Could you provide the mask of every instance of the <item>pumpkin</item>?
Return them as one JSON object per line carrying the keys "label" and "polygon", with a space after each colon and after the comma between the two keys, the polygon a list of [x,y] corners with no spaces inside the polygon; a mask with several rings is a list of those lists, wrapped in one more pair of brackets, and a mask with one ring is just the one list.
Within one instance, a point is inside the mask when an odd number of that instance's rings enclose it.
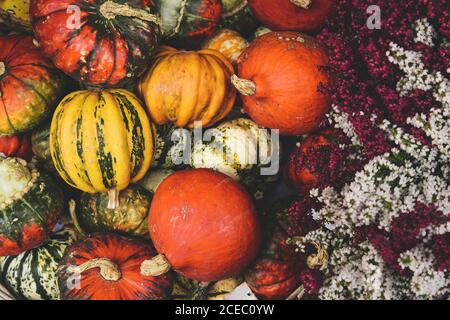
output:
{"label": "pumpkin", "polygon": [[273,129],[279,129],[281,135],[298,135],[307,133],[316,129],[324,118],[331,106],[331,101],[329,97],[319,91],[319,85],[329,83],[329,78],[320,68],[328,63],[328,56],[323,46],[312,37],[292,32],[271,32],[256,38],[238,60],[238,76],[233,76],[232,81],[241,94],[245,112],[259,125]]}
{"label": "pumpkin", "polygon": [[180,275],[177,275],[172,292],[172,298],[179,300],[224,300],[226,295],[230,293],[240,285],[244,280],[240,277],[230,278],[211,283],[204,283],[189,279]]}
{"label": "pumpkin", "polygon": [[273,31],[265,27],[258,27],[255,31],[253,36],[253,40],[254,39],[267,33],[269,33]]}
{"label": "pumpkin", "polygon": [[324,132],[308,136],[304,141],[298,144],[289,157],[289,161],[286,167],[285,175],[287,183],[290,186],[298,192],[306,196],[308,195],[312,189],[317,188],[319,183],[317,175],[308,168],[308,165],[304,159],[312,151],[316,150],[324,146],[328,146],[332,143],[330,137],[333,131],[325,130]]}
{"label": "pumpkin", "polygon": [[63,75],[53,68],[49,61],[43,57],[40,51],[33,43],[32,36],[14,35],[0,37],[0,95],[2,98],[0,101],[0,135],[13,135],[31,130],[43,122],[48,115],[53,111],[58,102],[63,96],[66,82]]}
{"label": "pumpkin", "polygon": [[205,49],[198,51],[179,51],[170,47],[162,47],[153,66],[145,76],[140,84],[140,90],[144,98],[150,114],[155,123],[160,125],[172,123],[179,127],[186,127],[193,128],[195,120],[201,122],[203,127],[211,126],[225,117],[231,110],[235,102],[236,92],[230,82],[230,78],[234,71],[233,66],[222,54],[214,50]]}
{"label": "pumpkin", "polygon": [[223,54],[232,64],[236,63],[238,58],[242,52],[246,49],[249,44],[245,38],[244,38],[238,33],[232,30],[226,29],[221,29],[211,36],[203,45],[203,49],[209,49],[216,50]]}
{"label": "pumpkin", "polygon": [[51,122],[50,121],[45,124],[34,130],[31,136],[31,140],[32,150],[34,155],[40,164],[42,164],[43,168],[50,172],[56,172],[56,169],[53,163],[50,151],[50,146],[49,142],[50,136],[50,126]]}
{"label": "pumpkin", "polygon": [[109,199],[108,208],[113,209],[118,206],[119,196],[118,191],[125,189],[130,183],[140,180],[148,170],[152,161],[154,150],[154,126],[150,123],[146,114],[139,101],[134,94],[122,89],[107,89],[109,90],[81,91],[74,92],[65,97],[57,108],[53,117],[50,133],[50,150],[55,167],[63,179],[73,187],[89,193],[109,192]]}
{"label": "pumpkin", "polygon": [[[210,142],[202,141],[196,141],[192,154],[192,166],[195,168],[206,168],[215,170],[221,172],[242,183],[254,196],[257,200],[261,199],[264,192],[267,188],[269,182],[277,180],[278,176],[278,171],[270,175],[264,175],[260,172],[262,167],[269,167],[272,157],[277,157],[276,161],[279,161],[280,153],[279,146],[272,143],[271,135],[267,130],[263,130],[250,119],[243,118],[239,118],[234,120],[224,122],[213,130],[213,137]],[[277,150],[271,150],[275,146]]]}
{"label": "pumpkin", "polygon": [[154,248],[139,239],[129,238],[114,234],[99,234],[84,239],[73,244],[66,250],[59,276],[59,283],[62,299],[71,300],[158,300],[167,298],[171,292],[172,284],[172,276],[167,274],[156,277],[143,277],[140,272],[140,265],[144,260],[152,258],[155,254]]}
{"label": "pumpkin", "polygon": [[16,300],[10,292],[0,283],[0,301],[11,301]]}
{"label": "pumpkin", "polygon": [[58,281],[57,270],[67,247],[76,240],[77,235],[72,226],[68,225],[61,230],[51,235],[49,239],[45,242],[41,246],[22,253],[17,256],[0,257],[0,280],[4,281],[15,295],[20,298],[30,300],[59,300],[60,296],[58,285]]}
{"label": "pumpkin", "polygon": [[32,152],[30,137],[27,135],[17,135],[15,136],[9,136],[0,137],[0,153],[7,157],[16,157],[24,159],[29,162],[33,156],[33,150]]}
{"label": "pumpkin", "polygon": [[142,274],[156,276],[172,269],[184,276],[196,280],[206,282],[217,281],[240,274],[255,258],[259,248],[260,240],[260,225],[251,198],[240,185],[224,174],[204,169],[177,171],[164,180],[157,189],[152,202],[149,217],[149,230],[151,238],[159,255],[152,259],[144,261],[141,268]]}
{"label": "pumpkin", "polygon": [[2,0],[0,3],[0,21],[11,27],[26,31],[31,31],[31,23],[29,13],[30,4],[30,0]]}
{"label": "pumpkin", "polygon": [[334,0],[280,0],[276,1],[270,0],[248,0],[250,7],[259,21],[264,25],[273,30],[282,31],[292,31],[315,32],[320,30],[324,24],[327,18],[333,10]]}
{"label": "pumpkin", "polygon": [[[316,243],[308,244],[305,253],[296,250],[299,248],[291,241],[288,231],[292,223],[292,219],[290,211],[292,207],[301,204],[297,199],[288,198],[275,203],[264,216],[263,220],[264,240],[261,252],[251,267],[246,270],[245,276],[245,280],[252,291],[258,298],[266,300],[292,299],[302,292],[301,272],[308,268],[312,269],[325,266],[328,260],[328,256],[325,250]],[[317,228],[317,224],[310,215],[301,217],[303,218],[296,223],[301,223],[303,235]]]}
{"label": "pumpkin", "polygon": [[16,158],[0,158],[0,256],[15,255],[38,246],[47,239],[62,212],[63,206],[63,194],[52,178],[45,173],[37,170],[32,163],[27,163],[25,160]]}
{"label": "pumpkin", "polygon": [[222,5],[220,0],[157,0],[162,26],[163,36],[167,39],[180,45],[191,48],[195,47],[203,41],[214,32],[219,23],[222,11]]}
{"label": "pumpkin", "polygon": [[175,171],[168,169],[157,169],[149,172],[139,183],[142,187],[149,191],[153,194],[164,179],[171,175]]}
{"label": "pumpkin", "polygon": [[184,157],[191,149],[192,133],[193,132],[180,129],[172,124],[168,124],[157,126],[156,133],[156,143],[154,160],[152,163],[152,167],[156,168],[175,169],[181,169],[186,167],[188,163],[184,163],[188,161],[183,161]]}
{"label": "pumpkin", "polygon": [[126,235],[148,237],[148,215],[153,194],[142,187],[138,185],[131,185],[121,192],[119,200],[120,205],[114,209],[107,209],[108,200],[108,194],[102,193],[91,194],[89,193],[83,193],[80,198],[79,204],[76,211],[72,202],[71,214],[77,225],[81,227],[80,229],[89,233],[102,232],[117,232]]}
{"label": "pumpkin", "polygon": [[248,0],[222,0],[223,8],[220,24],[222,27],[232,29],[237,31],[242,34],[247,35],[254,31],[257,26],[257,22],[255,17],[248,4]]}
{"label": "pumpkin", "polygon": [[[91,86],[120,86],[129,81],[137,78],[144,72],[151,61],[154,51],[158,47],[161,34],[156,9],[152,1],[125,1],[111,0],[107,1],[55,0],[32,0],[30,11],[34,32],[41,47],[45,54],[51,57],[56,66],[75,79]],[[80,21],[77,21],[77,13],[72,6],[77,6],[80,10],[79,15]]]}

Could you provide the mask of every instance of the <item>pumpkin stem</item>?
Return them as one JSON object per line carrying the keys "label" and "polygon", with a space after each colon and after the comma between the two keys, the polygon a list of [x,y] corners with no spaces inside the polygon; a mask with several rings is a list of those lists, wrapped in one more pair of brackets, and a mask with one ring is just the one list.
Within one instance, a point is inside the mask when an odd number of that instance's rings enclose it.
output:
{"label": "pumpkin stem", "polygon": [[243,95],[247,96],[251,96],[256,94],[256,85],[253,81],[239,78],[238,76],[234,75],[231,76],[231,81],[235,88]]}
{"label": "pumpkin stem", "polygon": [[6,71],[6,66],[4,62],[2,61],[0,61],[0,77],[4,75]]}
{"label": "pumpkin stem", "polygon": [[312,1],[310,0],[290,0],[290,2],[305,9],[308,9]]}
{"label": "pumpkin stem", "polygon": [[158,25],[161,25],[161,22],[158,16],[150,13],[142,9],[133,8],[126,4],[120,4],[113,1],[105,1],[100,7],[99,11],[102,16],[109,20],[114,19],[118,16],[121,16],[137,18],[144,21],[152,22]]}
{"label": "pumpkin stem", "polygon": [[160,254],[159,254],[150,260],[146,260],[142,262],[141,267],[141,274],[144,276],[158,276],[167,273],[171,268],[170,264],[164,255]]}
{"label": "pumpkin stem", "polygon": [[72,219],[74,225],[76,229],[80,235],[84,236],[86,235],[84,231],[82,229],[79,223],[78,218],[76,212],[76,203],[74,200],[70,200],[68,204],[69,208],[69,212]]}
{"label": "pumpkin stem", "polygon": [[119,205],[119,191],[116,189],[112,189],[108,190],[108,203],[107,208],[110,209],[114,209],[118,207]]}
{"label": "pumpkin stem", "polygon": [[110,260],[106,258],[99,258],[97,259],[93,259],[88,261],[77,267],[72,267],[71,272],[77,272],[81,274],[85,271],[95,268],[100,268],[100,274],[105,280],[110,281],[117,281],[121,279],[122,275],[118,266]]}
{"label": "pumpkin stem", "polygon": [[308,256],[307,260],[307,264],[310,269],[314,269],[315,267],[320,266],[320,270],[322,270],[326,268],[328,264],[328,255],[325,249],[316,242],[311,240],[311,244],[314,245],[317,250],[317,253],[312,255]]}
{"label": "pumpkin stem", "polygon": [[305,292],[305,289],[303,285],[302,285],[295,290],[295,291],[290,294],[286,300],[293,300],[295,299],[300,300],[303,296]]}

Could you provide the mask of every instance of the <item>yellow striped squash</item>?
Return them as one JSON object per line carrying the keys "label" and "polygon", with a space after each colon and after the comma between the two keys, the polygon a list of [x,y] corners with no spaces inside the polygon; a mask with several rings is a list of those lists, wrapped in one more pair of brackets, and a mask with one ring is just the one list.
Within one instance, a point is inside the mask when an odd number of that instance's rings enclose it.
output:
{"label": "yellow striped squash", "polygon": [[50,150],[55,167],[63,179],[70,185],[87,193],[109,192],[110,197],[109,208],[115,208],[118,204],[118,191],[125,189],[130,183],[138,181],[144,177],[150,166],[153,158],[155,146],[155,127],[149,120],[138,98],[130,92],[122,89],[107,89],[109,90],[81,91],[73,92],[64,98],[57,108],[53,117],[50,130]]}
{"label": "yellow striped squash", "polygon": [[154,122],[160,125],[172,123],[179,127],[185,127],[194,128],[194,121],[201,121],[203,127],[211,126],[222,119],[232,110],[236,97],[236,92],[231,84],[231,77],[234,73],[233,67],[226,57],[217,51],[208,49],[197,51],[179,51],[170,47],[162,46],[152,67],[140,83],[140,90],[145,100],[147,107]]}

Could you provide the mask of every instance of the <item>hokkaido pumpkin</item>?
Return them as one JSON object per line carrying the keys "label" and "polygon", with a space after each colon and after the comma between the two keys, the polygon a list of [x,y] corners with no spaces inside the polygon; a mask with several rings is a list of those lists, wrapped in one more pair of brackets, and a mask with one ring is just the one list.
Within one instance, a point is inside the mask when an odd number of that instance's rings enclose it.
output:
{"label": "hokkaido pumpkin", "polygon": [[54,69],[49,61],[45,59],[40,51],[33,43],[32,36],[14,35],[0,37],[0,97],[0,135],[13,135],[31,130],[41,124],[45,119],[54,109],[64,94],[66,82],[63,74]]}
{"label": "hokkaido pumpkin", "polygon": [[3,22],[10,27],[13,27],[13,29],[19,29],[25,31],[31,32],[31,22],[29,14],[30,0],[0,0],[0,21]]}
{"label": "hokkaido pumpkin", "polygon": [[238,60],[238,76],[233,76],[232,81],[241,94],[245,112],[258,124],[264,127],[280,130],[280,134],[287,135],[298,135],[307,133],[316,129],[324,118],[331,106],[331,101],[329,97],[319,91],[319,85],[329,83],[329,77],[320,68],[328,63],[328,57],[326,51],[322,45],[312,37],[292,32],[271,32],[256,38]]}
{"label": "hokkaido pumpkin", "polygon": [[222,0],[223,8],[220,25],[225,28],[233,29],[242,34],[247,35],[251,33],[255,30],[257,26],[257,22],[255,17],[248,4],[248,0]]}
{"label": "hokkaido pumpkin", "polygon": [[46,240],[57,222],[62,212],[63,206],[63,196],[62,192],[52,178],[45,173],[37,170],[32,163],[27,163],[25,160],[16,158],[0,158],[0,256],[13,255],[17,255],[25,251],[36,247]]}
{"label": "hokkaido pumpkin", "polygon": [[240,274],[252,261],[256,256],[260,243],[260,225],[251,198],[242,187],[224,174],[204,169],[177,171],[164,180],[157,189],[152,202],[149,217],[149,228],[150,236],[159,254],[151,260],[145,261],[140,268],[144,275],[160,275],[172,269],[184,276],[195,280],[207,282],[220,280]]}
{"label": "hokkaido pumpkin", "polygon": [[324,24],[327,17],[331,14],[335,0],[279,0],[275,1],[271,0],[248,0],[250,6],[259,21],[266,26],[273,30],[282,31],[292,31],[315,32],[319,30]]}
{"label": "hokkaido pumpkin", "polygon": [[21,158],[27,161],[31,161],[32,156],[33,158],[33,153],[31,145],[30,137],[27,135],[17,135],[15,136],[10,136],[0,137],[0,153],[7,157],[16,157]]}
{"label": "hokkaido pumpkin", "polygon": [[163,37],[182,46],[190,48],[198,47],[201,42],[213,33],[219,23],[222,11],[222,5],[220,0],[157,0],[162,25]]}
{"label": "hokkaido pumpkin", "polygon": [[89,233],[102,232],[115,232],[120,234],[133,236],[148,237],[148,215],[153,194],[142,187],[138,185],[131,185],[120,193],[119,206],[114,209],[107,209],[108,199],[108,195],[104,193],[99,193],[93,194],[87,193],[83,193],[80,198],[79,205],[75,208],[75,202],[71,202],[70,210],[74,221],[80,229]]}
{"label": "hokkaido pumpkin", "polygon": [[78,91],[67,95],[57,108],[53,117],[50,133],[50,150],[54,164],[61,177],[71,186],[88,193],[109,192],[109,199],[108,208],[113,209],[118,205],[119,191],[124,189],[132,182],[138,181],[145,175],[151,164],[154,152],[155,138],[154,126],[150,122],[139,100],[131,93],[122,89],[110,89],[101,91]]}
{"label": "hokkaido pumpkin", "polygon": [[161,34],[159,26],[159,21],[153,1],[140,1],[98,0],[92,1],[70,0],[32,0],[30,12],[34,31],[40,46],[46,55],[50,56],[56,66],[75,79],[89,85],[96,86],[120,86],[132,79],[136,79],[144,72],[151,61],[154,51],[158,47]]}
{"label": "hokkaido pumpkin", "polygon": [[100,234],[85,238],[73,244],[66,250],[59,276],[59,285],[62,299],[69,300],[157,300],[166,299],[170,294],[172,286],[172,276],[167,274],[156,277],[143,277],[140,272],[140,265],[144,260],[152,258],[155,254],[154,249],[148,244],[138,239],[128,238],[114,234]]}
{"label": "hokkaido pumpkin", "polygon": [[173,122],[176,126],[194,128],[194,121],[200,121],[203,127],[211,126],[225,117],[231,110],[235,102],[236,92],[230,82],[231,76],[234,72],[232,64],[220,53],[214,50],[206,49],[198,51],[178,51],[172,47],[163,46],[158,54],[157,59],[140,84],[140,90],[145,101],[150,114],[155,123],[160,125]]}
{"label": "hokkaido pumpkin", "polygon": [[223,54],[232,64],[236,63],[238,58],[242,52],[246,49],[249,44],[246,39],[241,36],[240,34],[232,30],[226,29],[220,29],[209,38],[207,40],[203,45],[203,49],[209,49],[216,50]]}

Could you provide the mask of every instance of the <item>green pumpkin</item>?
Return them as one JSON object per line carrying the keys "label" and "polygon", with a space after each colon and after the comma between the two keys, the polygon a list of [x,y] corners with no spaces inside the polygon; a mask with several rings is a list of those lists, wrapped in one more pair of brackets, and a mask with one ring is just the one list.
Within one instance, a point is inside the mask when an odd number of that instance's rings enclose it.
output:
{"label": "green pumpkin", "polygon": [[[177,169],[185,169],[189,164],[179,163],[174,163],[175,159],[183,156],[184,152],[189,151],[189,142],[183,134],[187,129],[180,129],[171,124],[164,125],[158,126],[157,125],[156,144],[154,159],[152,163],[152,168]],[[190,132],[190,139],[192,142],[192,132]]]}
{"label": "green pumpkin", "polygon": [[226,28],[230,29],[235,30],[244,35],[248,35],[252,33],[257,27],[258,23],[255,17],[248,4],[247,0],[222,0],[223,10],[220,24],[222,28]]}
{"label": "green pumpkin", "polygon": [[130,185],[128,188],[120,192],[119,199],[119,206],[114,209],[108,209],[108,193],[98,193],[94,194],[82,193],[79,204],[75,210],[71,207],[71,212],[74,222],[82,230],[87,233],[106,232],[115,232],[127,235],[143,237],[148,237],[148,230],[147,223],[150,206],[153,197],[153,193],[138,185]]}
{"label": "green pumpkin", "polygon": [[39,163],[44,168],[50,172],[55,173],[57,172],[54,166],[50,152],[49,140],[50,134],[50,123],[48,123],[40,127],[33,132],[31,138],[32,148],[33,152]]}
{"label": "green pumpkin", "polygon": [[12,293],[21,299],[34,300],[59,300],[60,296],[57,273],[58,268],[67,247],[76,240],[76,233],[73,227],[69,225],[64,227],[63,229],[51,235],[50,239],[43,243],[40,247],[24,252],[17,256],[0,257],[0,282],[5,283]]}
{"label": "green pumpkin", "polygon": [[155,193],[157,188],[163,180],[173,173],[174,173],[174,171],[169,169],[157,169],[155,170],[150,170],[144,178],[140,181],[139,180],[139,185],[140,185],[150,192]]}
{"label": "green pumpkin", "polygon": [[272,144],[270,132],[267,130],[261,130],[256,123],[249,119],[243,118],[239,118],[224,122],[216,128],[213,139],[209,142],[203,141],[197,141],[193,147],[192,156],[192,166],[195,168],[206,168],[215,170],[221,172],[242,183],[254,197],[257,200],[261,200],[264,196],[265,191],[279,178],[278,173],[274,175],[261,175],[261,167],[267,167],[267,163],[270,159]]}
{"label": "green pumpkin", "polygon": [[178,274],[177,275],[172,292],[172,298],[179,300],[223,300],[227,294],[231,293],[236,288],[243,282],[243,277],[234,277],[211,283],[205,283],[189,279]]}
{"label": "green pumpkin", "polygon": [[49,175],[36,169],[33,163],[28,163],[22,159],[12,158],[0,158],[0,256],[17,255],[25,251],[36,247],[46,240],[56,224],[63,210],[63,194],[60,188]]}

